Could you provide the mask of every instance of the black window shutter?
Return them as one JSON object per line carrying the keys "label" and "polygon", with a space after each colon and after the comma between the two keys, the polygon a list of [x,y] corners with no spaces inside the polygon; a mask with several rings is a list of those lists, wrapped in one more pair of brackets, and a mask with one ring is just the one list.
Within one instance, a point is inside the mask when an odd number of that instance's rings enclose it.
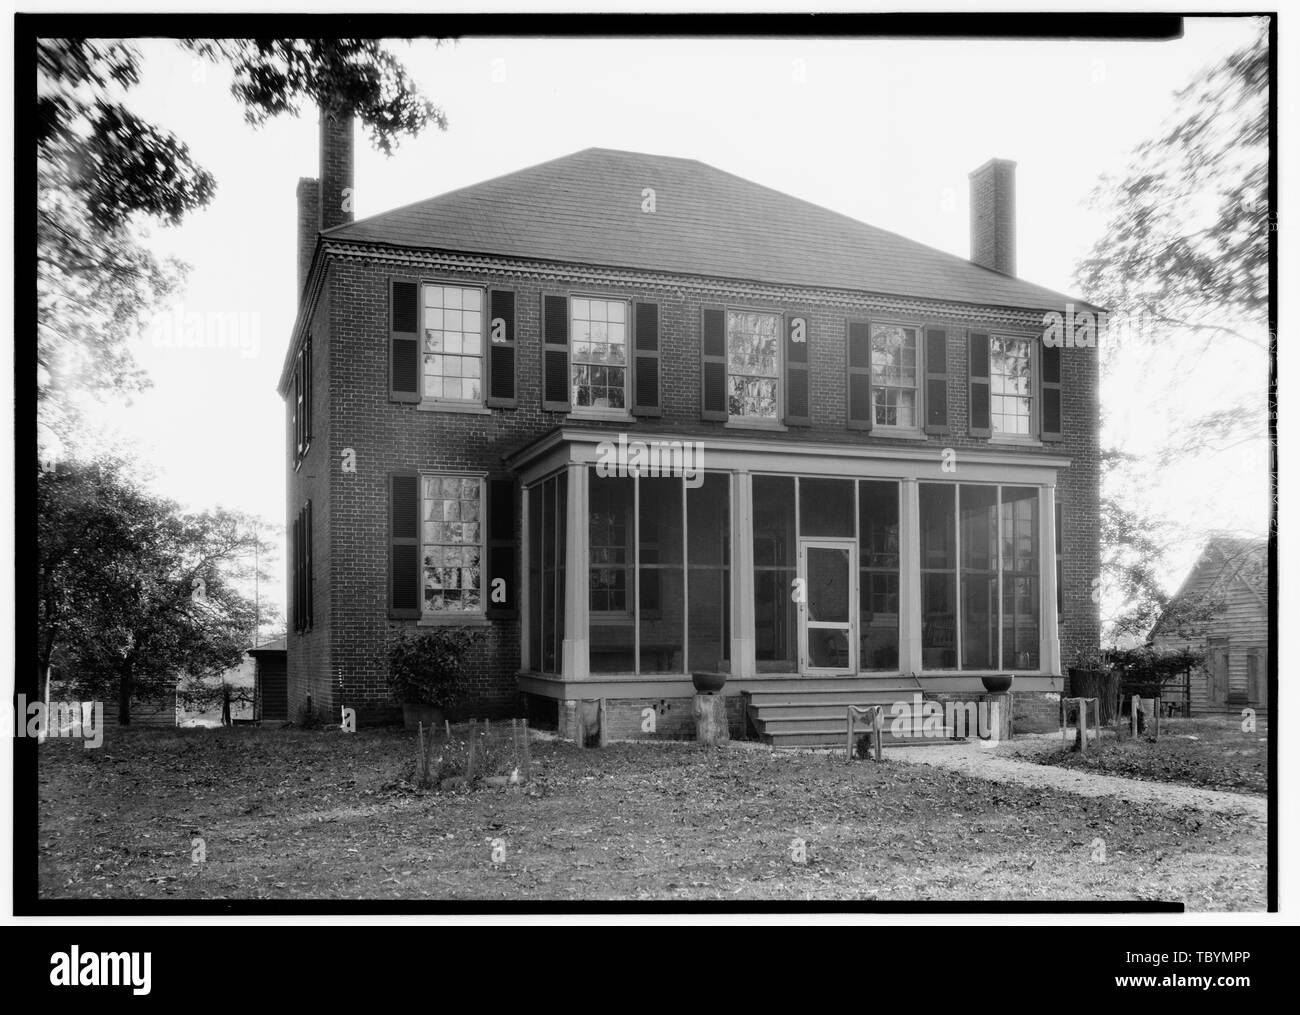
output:
{"label": "black window shutter", "polygon": [[305,507],[304,564],[304,627],[309,630],[313,627],[314,621],[313,601],[314,597],[313,562],[313,531],[312,502],[308,500]]}
{"label": "black window shutter", "polygon": [[544,293],[542,297],[543,385],[542,406],[544,410],[567,412],[571,410],[570,392],[571,388],[569,344],[569,303],[566,294]]}
{"label": "black window shutter", "polygon": [[[484,592],[486,611],[493,613],[513,613],[517,607],[516,586],[517,580],[515,530],[515,484],[513,479],[489,479],[487,512],[488,566],[489,581]],[[497,579],[504,579],[504,601],[499,601],[496,589]]]}
{"label": "black window shutter", "polygon": [[633,301],[633,388],[632,411],[634,415],[652,417],[662,416],[661,367],[659,305],[653,302]]}
{"label": "black window shutter", "polygon": [[303,450],[302,431],[303,413],[301,405],[302,385],[301,352],[295,358],[293,384],[293,402],[292,421],[294,462],[296,466],[301,460]]}
{"label": "black window shutter", "polygon": [[784,349],[786,385],[785,411],[784,422],[788,425],[807,425],[811,424],[810,411],[809,358],[810,324],[807,314],[789,312],[785,316],[785,336]]}
{"label": "black window shutter", "polygon": [[726,421],[728,417],[726,350],[726,313],[723,307],[707,306],[702,309],[701,344],[701,356],[702,368],[701,385],[702,405],[701,418],[705,420]]}
{"label": "black window shutter", "polygon": [[513,290],[493,288],[488,293],[489,313],[487,352],[488,391],[486,404],[490,407],[513,408],[517,406],[516,387],[516,359],[517,353],[515,307],[515,294]]}
{"label": "black window shutter", "polygon": [[312,375],[312,358],[313,350],[312,335],[308,333],[305,340],[303,371],[304,395],[304,408],[303,437],[304,451],[309,447],[313,436],[312,427],[313,416],[312,397],[313,382]]}
{"label": "black window shutter", "polygon": [[1063,440],[1061,410],[1061,348],[1044,346],[1042,350],[1041,421],[1041,439],[1045,441],[1059,441]]}
{"label": "black window shutter", "polygon": [[389,340],[390,388],[389,399],[396,402],[415,403],[420,401],[420,381],[419,284],[413,279],[391,279],[390,284],[390,336]]}
{"label": "black window shutter", "polygon": [[987,333],[971,332],[968,339],[969,408],[969,435],[973,437],[991,437],[989,359],[989,337]]}
{"label": "black window shutter", "polygon": [[949,434],[947,378],[947,330],[942,328],[929,327],[925,329],[925,420],[924,431],[929,434]]}
{"label": "black window shutter", "polygon": [[419,477],[416,472],[398,472],[389,475],[389,527],[390,561],[389,616],[398,619],[414,619],[420,616],[420,514]]}
{"label": "black window shutter", "polygon": [[302,600],[300,583],[301,565],[301,540],[300,536],[301,518],[296,516],[292,522],[292,574],[291,578],[292,596],[292,604],[291,611],[293,628],[295,632],[301,632],[302,628],[301,617],[301,608]]}
{"label": "black window shutter", "polygon": [[847,426],[851,429],[872,430],[873,416],[871,396],[871,340],[869,323],[864,320],[849,320],[847,326]]}

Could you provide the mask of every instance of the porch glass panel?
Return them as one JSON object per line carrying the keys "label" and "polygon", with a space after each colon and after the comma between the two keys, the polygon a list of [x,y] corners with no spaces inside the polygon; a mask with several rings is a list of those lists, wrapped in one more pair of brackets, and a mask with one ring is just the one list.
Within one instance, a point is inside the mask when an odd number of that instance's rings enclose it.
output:
{"label": "porch glass panel", "polygon": [[899,669],[900,601],[899,483],[892,481],[860,481],[858,486],[859,594],[859,670],[895,670]]}
{"label": "porch glass panel", "polygon": [[955,485],[922,483],[919,487],[921,587],[922,597],[922,660],[924,669],[954,669],[957,664],[955,504],[956,490]]}
{"label": "porch glass panel", "polygon": [[601,476],[593,469],[588,472],[589,636],[589,671],[593,673],[631,673],[636,671],[634,542],[635,534],[635,479],[627,476]]}
{"label": "porch glass panel", "polygon": [[853,482],[849,480],[810,478],[799,478],[800,515],[800,534],[804,537],[843,537],[850,538],[854,536],[854,495]]}
{"label": "porch glass panel", "polygon": [[789,476],[753,476],[753,503],[754,608],[755,616],[755,658],[758,669],[769,672],[797,672],[798,612],[792,593],[797,571],[797,539],[794,478]]}
{"label": "porch glass panel", "polygon": [[1037,488],[1003,487],[1001,491],[1001,527],[1002,539],[1001,562],[1003,585],[1002,624],[1002,668],[1015,670],[1039,669],[1039,659],[1039,505]]}
{"label": "porch glass panel", "polygon": [[688,581],[687,640],[687,669],[692,671],[715,672],[729,668],[731,630],[730,625],[730,475],[723,473],[706,473],[699,488],[687,487],[687,569]]}
{"label": "porch glass panel", "polygon": [[988,669],[997,667],[998,647],[997,615],[998,595],[997,557],[998,487],[963,484],[959,491],[961,578],[961,653],[963,669]]}
{"label": "porch glass panel", "polygon": [[529,655],[531,668],[542,673],[559,674],[565,627],[564,608],[565,578],[567,474],[561,473],[534,485],[529,491],[529,558],[528,562],[529,612]]}
{"label": "porch glass panel", "polygon": [[685,644],[685,589],[684,582],[683,483],[680,477],[643,477],[639,479],[638,539],[640,656],[638,671],[643,673],[664,672],[683,673]]}

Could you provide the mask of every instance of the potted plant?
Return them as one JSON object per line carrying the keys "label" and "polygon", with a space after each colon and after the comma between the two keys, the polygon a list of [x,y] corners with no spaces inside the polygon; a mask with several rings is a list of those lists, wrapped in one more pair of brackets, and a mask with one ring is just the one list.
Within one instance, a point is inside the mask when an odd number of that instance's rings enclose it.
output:
{"label": "potted plant", "polygon": [[1013,685],[1014,679],[1014,674],[1001,674],[999,675],[987,675],[982,677],[981,680],[986,690],[992,693],[998,693],[1010,691]]}
{"label": "potted plant", "polygon": [[391,645],[388,654],[390,691],[396,701],[402,705],[404,725],[407,730],[416,730],[419,725],[436,726],[444,722],[445,710],[457,704],[463,690],[464,674],[463,661],[467,650],[479,641],[481,632],[461,627],[440,627],[401,637]]}

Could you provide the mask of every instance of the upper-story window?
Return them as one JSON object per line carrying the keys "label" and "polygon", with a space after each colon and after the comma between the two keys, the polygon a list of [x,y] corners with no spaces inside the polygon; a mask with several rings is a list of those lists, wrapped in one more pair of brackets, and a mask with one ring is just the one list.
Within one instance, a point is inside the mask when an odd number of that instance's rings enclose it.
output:
{"label": "upper-story window", "polygon": [[483,404],[483,356],[484,334],[483,291],[479,288],[424,283],[422,300],[424,353],[423,358],[423,398],[428,401],[454,402],[479,405]]}
{"label": "upper-story window", "polygon": [[727,311],[727,332],[728,415],[732,418],[769,419],[778,420],[780,406],[778,381],[780,365],[781,314],[748,311]]}
{"label": "upper-story window", "polygon": [[1032,342],[1029,338],[991,335],[989,341],[990,418],[992,433],[997,435],[1030,437],[1035,433],[1033,410]]}
{"label": "upper-story window", "polygon": [[295,467],[299,466],[309,449],[312,437],[312,399],[311,395],[312,377],[312,339],[309,333],[299,349],[295,361],[292,396],[293,400],[294,459]]}
{"label": "upper-story window", "polygon": [[875,426],[888,427],[914,428],[919,425],[918,368],[918,328],[897,325],[872,323],[871,328],[871,361],[873,422]]}
{"label": "upper-story window", "polygon": [[571,400],[573,407],[622,411],[627,410],[628,370],[627,301],[574,296],[570,302],[572,340],[571,373]]}

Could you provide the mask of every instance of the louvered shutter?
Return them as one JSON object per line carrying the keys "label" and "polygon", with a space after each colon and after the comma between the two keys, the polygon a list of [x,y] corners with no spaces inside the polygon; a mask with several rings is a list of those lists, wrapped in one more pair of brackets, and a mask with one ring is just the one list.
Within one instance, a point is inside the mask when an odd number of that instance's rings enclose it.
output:
{"label": "louvered shutter", "polygon": [[659,305],[653,302],[635,301],[633,305],[633,390],[632,411],[634,415],[652,417],[662,416],[662,394]]}
{"label": "louvered shutter", "polygon": [[413,279],[392,279],[390,283],[390,330],[389,347],[390,401],[415,403],[420,401],[420,381],[419,284]]}
{"label": "louvered shutter", "polygon": [[871,400],[871,340],[869,323],[864,320],[849,320],[847,326],[847,427],[870,432],[873,424],[873,414]]}
{"label": "louvered shutter", "polygon": [[545,293],[542,297],[543,385],[543,397],[542,406],[544,410],[568,412],[571,408],[570,385],[569,301],[565,294]]}
{"label": "louvered shutter", "polygon": [[[488,544],[488,582],[484,593],[486,610],[495,613],[512,613],[516,608],[516,594],[517,576],[515,530],[515,482],[511,479],[491,479],[488,483],[487,534]],[[498,579],[502,579],[503,600],[497,590]]]}
{"label": "louvered shutter", "polygon": [[398,619],[414,619],[420,616],[420,515],[419,476],[414,471],[389,474],[389,578],[389,616]]}
{"label": "louvered shutter", "polygon": [[701,340],[701,418],[705,420],[726,421],[728,414],[726,348],[726,313],[723,307],[707,306],[702,309]]}
{"label": "louvered shutter", "polygon": [[312,335],[308,333],[305,340],[303,372],[304,394],[304,408],[303,437],[304,451],[309,448],[313,435],[313,408],[312,404],[313,386],[312,360],[313,350]]}
{"label": "louvered shutter", "polygon": [[304,560],[304,627],[309,630],[314,626],[313,539],[313,521],[312,502],[308,500],[305,507]]}
{"label": "louvered shutter", "polygon": [[947,329],[930,327],[925,329],[925,432],[929,434],[949,434],[947,380]]}
{"label": "louvered shutter", "polygon": [[295,632],[302,632],[302,627],[301,615],[302,611],[301,572],[302,557],[301,534],[301,516],[295,516],[291,523],[292,533],[292,578],[291,583],[293,600],[291,609],[293,628]]}
{"label": "louvered shutter", "polygon": [[810,413],[809,354],[810,332],[809,318],[806,314],[790,312],[785,315],[785,336],[784,349],[786,393],[784,422],[788,425],[807,425],[811,424]]}
{"label": "louvered shutter", "polygon": [[979,332],[971,332],[968,339],[969,421],[969,435],[973,437],[991,437],[990,400],[989,334]]}
{"label": "louvered shutter", "polygon": [[1061,381],[1061,349],[1057,347],[1048,347],[1044,346],[1042,350],[1041,419],[1040,423],[1041,439],[1045,441],[1059,441],[1063,440],[1062,427]]}
{"label": "louvered shutter", "polygon": [[489,316],[487,335],[487,403],[489,407],[512,408],[517,406],[516,385],[516,359],[517,355],[515,297],[514,290],[494,288],[488,292]]}

